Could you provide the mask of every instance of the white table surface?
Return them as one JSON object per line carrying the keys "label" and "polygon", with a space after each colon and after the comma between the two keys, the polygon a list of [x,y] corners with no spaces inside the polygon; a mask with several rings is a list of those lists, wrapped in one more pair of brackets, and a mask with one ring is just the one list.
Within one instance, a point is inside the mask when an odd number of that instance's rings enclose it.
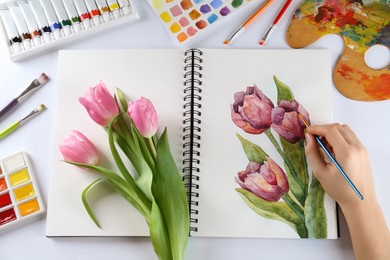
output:
{"label": "white table surface", "polygon": [[[0,159],[22,150],[27,151],[30,155],[44,201],[47,202],[50,175],[56,173],[50,172],[49,160],[53,134],[53,125],[54,91],[57,85],[57,51],[53,51],[25,61],[14,63],[10,61],[2,44],[0,54],[0,106],[16,95],[35,77],[44,71],[51,79],[49,83],[27,100],[10,115],[0,121],[1,130],[23,116],[38,105],[44,103],[49,109],[0,143]],[[149,238],[46,238],[45,233],[45,217],[38,220],[0,235],[0,260],[37,259],[81,259],[85,260],[114,259],[156,259]],[[353,259],[351,243],[344,217],[340,214],[340,238],[335,240],[246,239],[210,238],[190,238],[186,253],[186,259],[307,259]],[[164,29],[160,21],[145,1],[136,0],[142,20],[129,24],[86,40],[70,45],[65,49],[105,49],[197,47],[206,48],[226,48],[222,43],[233,31],[252,11],[255,6],[243,9],[214,25],[197,38],[182,46],[175,43]],[[334,88],[334,120],[349,124],[358,134],[370,153],[378,198],[381,204],[388,223],[390,219],[390,165],[389,161],[390,101],[374,102],[369,103],[353,101],[345,98]],[[268,26],[278,8],[279,4],[269,7],[274,10],[263,14],[230,48],[260,48],[257,43],[261,34]],[[300,1],[294,0],[280,24],[279,30],[275,32],[265,48],[289,48],[283,38],[289,16]],[[332,60],[334,65],[343,47],[341,38],[334,36],[327,36],[308,48],[330,48],[332,53]],[[384,64],[389,61],[389,51],[383,47],[380,52],[374,50],[370,60]]]}

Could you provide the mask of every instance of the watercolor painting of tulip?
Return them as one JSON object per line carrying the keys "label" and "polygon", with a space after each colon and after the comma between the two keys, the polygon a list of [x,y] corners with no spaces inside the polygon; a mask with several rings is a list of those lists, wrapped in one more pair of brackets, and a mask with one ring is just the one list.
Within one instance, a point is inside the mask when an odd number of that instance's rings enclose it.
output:
{"label": "watercolor painting of tulip", "polygon": [[[293,93],[289,87],[274,76],[274,80],[277,91],[277,106],[256,86],[249,86],[245,91],[234,93],[234,102],[231,106],[231,116],[233,123],[247,134],[254,135],[265,134],[283,160],[284,165],[279,165],[258,145],[245,139],[239,133],[237,136],[248,159],[248,163],[245,170],[239,172],[235,179],[241,188],[236,189],[246,204],[256,213],[262,217],[283,222],[289,225],[302,238],[327,238],[327,222],[324,201],[325,192],[317,179],[313,176],[309,177],[309,171],[304,150],[304,134],[305,126],[299,117],[299,113],[308,122],[310,122],[309,114],[305,109],[294,97]],[[276,132],[279,138],[274,137]]]}
{"label": "watercolor painting of tulip", "polygon": [[[79,97],[79,101],[94,122],[101,126],[107,133],[112,158],[118,169],[112,170],[99,166],[99,153],[92,141],[80,132],[75,130],[64,138],[58,147],[65,161],[70,164],[97,172],[102,176],[85,188],[81,195],[82,202],[88,214],[97,227],[102,228],[87,199],[87,195],[93,188],[98,188],[97,183],[107,181],[115,190],[120,195],[143,216],[149,228],[151,241],[155,252],[160,260],[183,260],[189,232],[189,212],[185,188],[181,176],[170,151],[166,127],[161,135],[158,135],[158,118],[157,113],[152,103],[148,98],[141,97],[134,101],[128,101],[122,91],[117,89],[115,96],[111,95],[104,83],[100,82],[95,86],[88,89],[84,96]],[[119,154],[119,147],[123,155]]]}

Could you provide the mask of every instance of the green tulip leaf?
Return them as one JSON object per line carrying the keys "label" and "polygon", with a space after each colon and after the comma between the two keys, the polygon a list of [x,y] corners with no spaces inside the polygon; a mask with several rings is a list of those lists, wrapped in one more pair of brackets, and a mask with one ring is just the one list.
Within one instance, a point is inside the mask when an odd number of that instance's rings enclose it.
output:
{"label": "green tulip leaf", "polygon": [[164,219],[168,232],[171,245],[172,257],[173,260],[180,260],[184,259],[184,252],[188,241],[189,227],[189,210],[187,201],[186,192],[183,182],[170,150],[168,140],[167,130],[165,129],[158,142],[157,147],[157,172],[153,177],[152,189],[155,200],[161,211],[162,218]]}
{"label": "green tulip leaf", "polygon": [[247,205],[255,212],[259,215],[266,218],[280,221],[287,224],[295,230],[301,238],[307,238],[308,236],[307,230],[304,222],[300,218],[286,203],[282,202],[269,202],[258,197],[249,191],[241,188],[237,188],[236,190],[241,196]]}
{"label": "green tulip leaf", "polygon": [[318,180],[313,176],[311,183],[309,193],[305,205],[305,210],[304,208],[306,219],[306,224],[310,238],[327,238],[327,223],[326,212],[324,206],[324,196],[325,192]]}
{"label": "green tulip leaf", "polygon": [[[292,185],[290,186],[293,193],[302,205],[304,205],[307,195],[308,191],[309,177],[305,151],[304,146],[304,139],[294,144],[290,143],[281,137],[280,139],[283,149],[283,151],[287,158],[290,158],[290,164],[294,169],[298,176],[292,175],[290,171],[288,171],[289,181]],[[299,184],[299,181],[303,185],[303,189]]]}
{"label": "green tulip leaf", "polygon": [[241,136],[238,134],[236,134],[241,143],[242,146],[249,161],[258,162],[256,163],[262,164],[268,155],[266,154],[262,148],[255,144],[245,139]]}
{"label": "green tulip leaf", "polygon": [[93,189],[98,182],[105,181],[105,178],[99,178],[87,186],[82,192],[81,196],[83,205],[87,212],[90,217],[96,225],[97,227],[101,228],[100,224],[97,219],[92,210],[89,203],[88,204],[87,196],[88,192]]}
{"label": "green tulip leaf", "polygon": [[160,209],[154,200],[152,204],[151,216],[151,220],[149,224],[150,234],[150,238],[154,249],[157,255],[160,260],[172,259],[171,244],[169,237],[168,231],[166,226]]}
{"label": "green tulip leaf", "polygon": [[273,78],[277,88],[278,93],[277,100],[278,104],[279,104],[281,100],[286,100],[292,102],[294,101],[294,97],[293,93],[289,87],[284,83],[278,80],[276,76],[273,77]]}

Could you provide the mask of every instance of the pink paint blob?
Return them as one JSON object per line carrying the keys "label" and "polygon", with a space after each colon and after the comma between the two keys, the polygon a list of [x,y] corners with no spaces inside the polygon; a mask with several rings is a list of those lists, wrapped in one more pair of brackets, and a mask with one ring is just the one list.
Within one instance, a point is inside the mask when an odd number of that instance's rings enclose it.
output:
{"label": "pink paint blob", "polygon": [[192,26],[187,29],[187,34],[190,36],[192,36],[196,34],[197,32],[197,30],[193,27]]}
{"label": "pink paint blob", "polygon": [[179,21],[180,25],[183,27],[187,26],[189,23],[188,19],[186,17],[182,17]]}
{"label": "pink paint blob", "polygon": [[170,8],[171,14],[175,17],[182,14],[183,13],[182,10],[179,5],[176,5]]}

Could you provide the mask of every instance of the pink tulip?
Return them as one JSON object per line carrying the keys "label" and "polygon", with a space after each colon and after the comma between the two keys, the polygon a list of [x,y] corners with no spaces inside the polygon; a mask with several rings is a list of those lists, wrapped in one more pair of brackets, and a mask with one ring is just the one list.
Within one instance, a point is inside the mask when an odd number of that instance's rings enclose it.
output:
{"label": "pink tulip", "polygon": [[232,119],[235,124],[246,132],[252,134],[260,134],[266,130],[271,126],[271,111],[274,106],[271,100],[266,96],[255,85],[247,88],[246,92],[239,92],[235,93],[234,97],[235,101],[231,106],[231,115]]}
{"label": "pink tulip", "polygon": [[78,131],[74,130],[72,133],[64,137],[63,142],[59,145],[59,149],[63,156],[66,161],[86,164],[95,165],[98,163],[98,153],[96,148],[92,142],[86,137]]}
{"label": "pink tulip", "polygon": [[128,114],[132,120],[135,126],[140,133],[142,137],[148,138],[152,137],[156,133],[158,125],[158,119],[156,111],[151,101],[143,97],[137,99],[134,103],[130,102],[128,104]]}
{"label": "pink tulip", "polygon": [[271,127],[281,136],[286,140],[291,143],[295,143],[304,138],[304,133],[305,125],[299,117],[299,113],[303,116],[307,122],[310,122],[308,112],[304,108],[304,107],[294,100],[293,102],[281,100],[278,107],[272,109],[272,123]]}
{"label": "pink tulip", "polygon": [[119,114],[119,109],[115,100],[111,95],[107,89],[106,85],[101,81],[94,87],[91,87],[83,97],[79,97],[79,101],[86,109],[91,118],[98,124],[105,127],[111,122],[113,118]]}
{"label": "pink tulip", "polygon": [[238,173],[238,179],[236,176],[236,181],[242,188],[247,190],[251,192],[257,196],[263,199],[271,202],[275,202],[279,200],[281,196],[289,191],[289,186],[286,174],[284,172],[275,161],[270,158],[266,158],[263,164],[261,164],[254,162],[249,162],[247,166],[246,170],[242,171]]}

